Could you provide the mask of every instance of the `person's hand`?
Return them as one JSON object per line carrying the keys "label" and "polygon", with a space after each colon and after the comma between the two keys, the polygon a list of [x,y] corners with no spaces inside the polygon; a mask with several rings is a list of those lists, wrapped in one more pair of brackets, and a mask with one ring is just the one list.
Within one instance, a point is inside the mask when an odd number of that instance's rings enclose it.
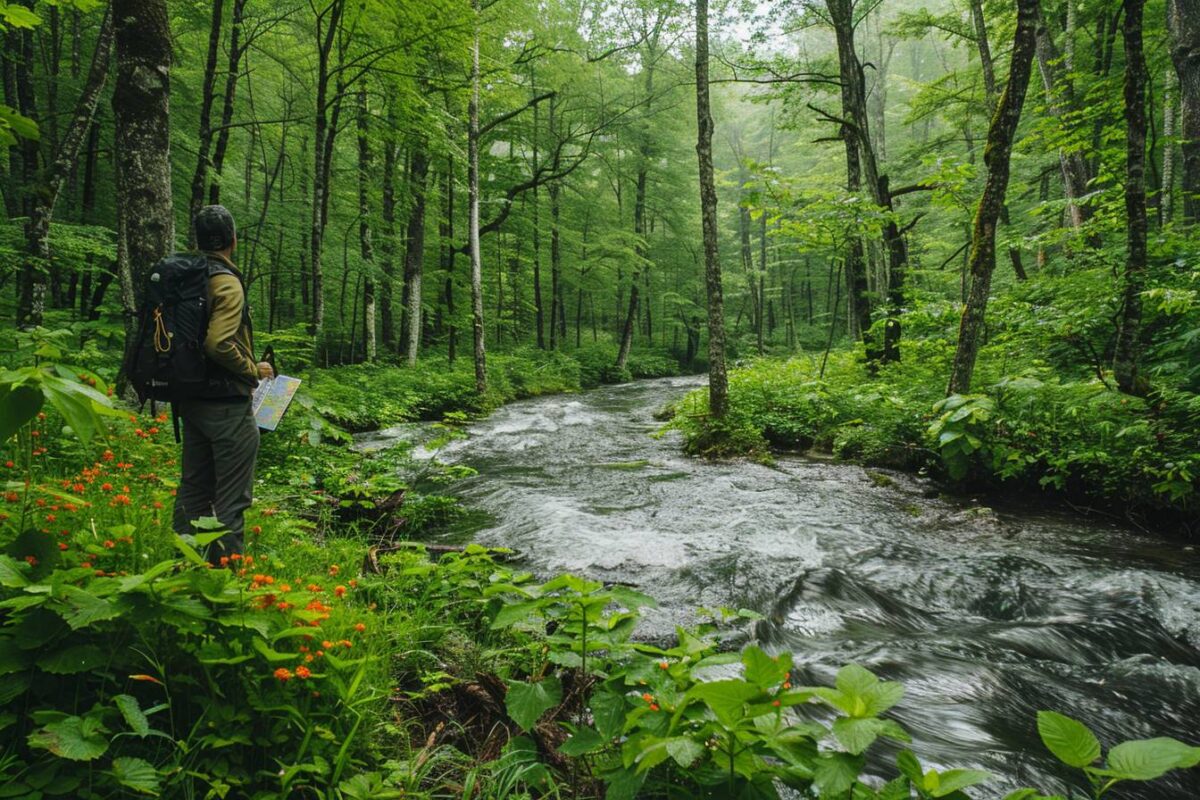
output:
{"label": "person's hand", "polygon": [[265,379],[273,378],[275,374],[273,367],[267,362],[263,361],[257,363],[258,376],[260,380]]}

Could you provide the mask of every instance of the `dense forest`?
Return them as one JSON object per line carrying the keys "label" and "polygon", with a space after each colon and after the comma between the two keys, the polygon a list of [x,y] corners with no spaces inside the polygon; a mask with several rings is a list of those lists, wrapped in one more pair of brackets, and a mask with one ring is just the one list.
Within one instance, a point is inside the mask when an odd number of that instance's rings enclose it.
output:
{"label": "dense forest", "polygon": [[[534,576],[477,546],[420,545],[470,514],[449,487],[475,471],[437,458],[471,419],[518,399],[664,376],[709,376],[663,393],[656,416],[689,454],[756,467],[799,452],[863,466],[881,491],[906,473],[938,482],[928,496],[1015,496],[1168,541],[1174,571],[1194,582],[1200,448],[1200,0],[0,0],[0,197],[0,459],[6,463],[0,554],[0,797],[782,797],[784,786],[823,798],[962,798],[996,763],[970,755],[960,770],[921,750],[871,744],[911,738],[886,712],[902,700],[887,659],[825,675],[764,642],[732,653],[730,628],[764,625],[766,609],[721,610],[667,644],[634,634],[652,600],[620,576]],[[174,535],[168,521],[177,463],[167,413],[131,405],[122,363],[152,268],[166,255],[195,248],[194,214],[210,203],[227,206],[238,223],[236,252],[257,341],[305,385],[279,432],[264,440],[246,562],[208,571],[199,553],[217,534]],[[1006,773],[1008,798],[1094,797],[1200,763],[1195,743],[1090,719],[1110,750],[1082,723],[1037,705],[1013,751],[1038,748],[1038,792]],[[435,433],[421,462],[409,442],[371,452],[347,448],[353,434],[422,419]],[[1200,639],[1184,632],[1163,653],[1194,668]],[[1135,797],[1194,797],[1195,783],[1176,777]]]}

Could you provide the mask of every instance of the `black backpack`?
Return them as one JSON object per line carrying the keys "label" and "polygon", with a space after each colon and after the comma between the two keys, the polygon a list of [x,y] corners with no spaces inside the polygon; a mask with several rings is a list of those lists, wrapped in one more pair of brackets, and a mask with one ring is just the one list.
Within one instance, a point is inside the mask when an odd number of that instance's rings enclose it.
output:
{"label": "black backpack", "polygon": [[153,267],[146,281],[140,310],[137,338],[127,351],[124,371],[141,403],[174,402],[184,398],[204,396],[212,391],[214,380],[220,380],[206,359],[204,345],[209,322],[208,279],[215,274],[236,274],[221,262],[202,254],[186,253],[166,257]]}

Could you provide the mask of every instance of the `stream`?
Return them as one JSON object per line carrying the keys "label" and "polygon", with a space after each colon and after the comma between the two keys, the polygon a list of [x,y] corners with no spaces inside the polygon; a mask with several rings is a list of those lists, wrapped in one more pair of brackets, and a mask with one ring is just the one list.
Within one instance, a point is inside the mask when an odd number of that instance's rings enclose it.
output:
{"label": "stream", "polygon": [[[468,436],[445,447],[438,457],[479,471],[453,488],[477,513],[475,522],[444,535],[446,542],[471,541],[517,549],[525,566],[543,575],[567,571],[602,580],[630,583],[657,597],[662,607],[648,612],[643,636],[658,637],[694,620],[696,607],[750,607],[767,617],[745,633],[768,649],[794,652],[799,683],[831,683],[838,667],[853,660],[907,687],[904,701],[890,713],[914,735],[913,749],[927,766],[973,766],[996,775],[976,796],[995,797],[1024,784],[1064,791],[1069,773],[1057,768],[1036,737],[1035,716],[1039,709],[1057,710],[1085,721],[1108,747],[1122,739],[1167,735],[1200,744],[1200,550],[1032,503],[988,510],[986,499],[945,499],[923,479],[802,457],[781,457],[771,466],[742,461],[713,463],[684,456],[678,435],[652,436],[661,426],[652,415],[703,382],[693,377],[640,382],[511,404],[470,427]],[[1110,797],[1167,800],[1200,798],[1200,768],[1143,785],[1123,784]]]}

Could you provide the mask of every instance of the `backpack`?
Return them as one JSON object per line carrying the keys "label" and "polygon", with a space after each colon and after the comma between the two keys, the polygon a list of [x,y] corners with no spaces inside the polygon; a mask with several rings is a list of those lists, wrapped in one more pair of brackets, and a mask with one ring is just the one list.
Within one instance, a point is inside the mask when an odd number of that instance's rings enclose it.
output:
{"label": "backpack", "polygon": [[131,347],[127,349],[124,371],[141,403],[175,402],[181,399],[207,395],[220,378],[208,363],[204,349],[209,320],[208,279],[215,274],[236,274],[222,263],[203,254],[185,253],[172,255],[159,261],[151,270],[145,282],[137,335]]}

